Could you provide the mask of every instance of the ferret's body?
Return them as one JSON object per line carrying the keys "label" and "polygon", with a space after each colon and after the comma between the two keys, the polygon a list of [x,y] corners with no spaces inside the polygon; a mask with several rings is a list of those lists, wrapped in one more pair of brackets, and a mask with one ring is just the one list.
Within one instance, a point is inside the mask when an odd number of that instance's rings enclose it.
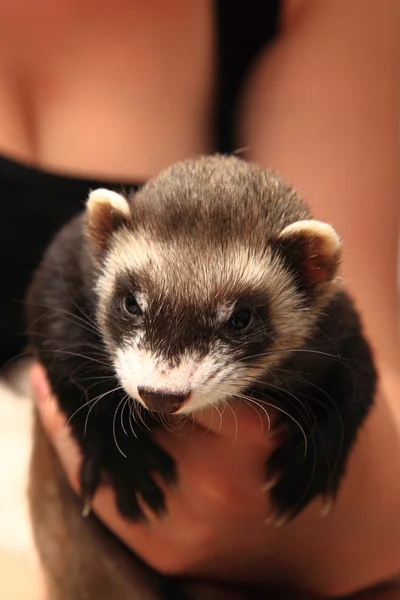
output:
{"label": "ferret's body", "polygon": [[128,201],[116,194],[99,189],[91,194],[86,213],[67,225],[53,242],[35,276],[28,298],[28,321],[32,344],[40,361],[45,365],[54,392],[83,451],[82,487],[87,500],[94,494],[102,470],[106,471],[115,488],[120,512],[133,519],[142,518],[135,494],[137,490],[154,511],[164,510],[163,494],[149,475],[157,470],[168,483],[177,477],[172,459],[153,443],[148,429],[140,426],[137,411],[148,428],[160,426],[159,413],[185,415],[213,403],[254,401],[274,406],[287,434],[266,464],[265,479],[277,481],[269,492],[277,517],[292,518],[317,496],[335,497],[352,443],[373,400],[376,379],[370,349],[363,336],[358,316],[337,275],[341,243],[331,227],[313,220],[307,208],[294,191],[269,172],[234,158],[212,157],[183,162],[160,174]]}

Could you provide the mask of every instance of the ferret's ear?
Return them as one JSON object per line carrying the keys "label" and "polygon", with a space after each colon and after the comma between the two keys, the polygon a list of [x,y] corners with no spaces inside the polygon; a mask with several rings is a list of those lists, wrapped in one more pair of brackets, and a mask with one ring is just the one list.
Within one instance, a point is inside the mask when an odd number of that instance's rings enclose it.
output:
{"label": "ferret's ear", "polygon": [[86,206],[86,233],[88,240],[96,254],[101,256],[107,248],[111,239],[112,233],[125,224],[130,220],[131,214],[130,207],[127,200],[121,195],[116,192],[105,189],[96,189],[89,194]]}
{"label": "ferret's ear", "polygon": [[287,226],[272,243],[284,259],[286,264],[291,268],[304,286],[308,288],[314,288],[329,282],[337,275],[341,254],[341,240],[331,225],[315,220],[302,220]]}

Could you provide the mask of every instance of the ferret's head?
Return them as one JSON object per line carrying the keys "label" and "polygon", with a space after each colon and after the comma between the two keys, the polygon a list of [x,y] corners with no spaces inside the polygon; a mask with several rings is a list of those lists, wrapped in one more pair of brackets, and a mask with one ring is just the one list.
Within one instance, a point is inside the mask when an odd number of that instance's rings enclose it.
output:
{"label": "ferret's head", "polygon": [[150,410],[166,413],[189,413],[240,394],[256,380],[268,378],[293,350],[299,349],[312,332],[319,314],[337,286],[337,271],[340,253],[340,239],[331,226],[314,220],[295,192],[272,173],[238,159],[217,156],[178,163],[162,173],[129,198],[103,189],[92,191],[87,204],[86,235],[98,266],[98,321],[118,376],[127,393]]}

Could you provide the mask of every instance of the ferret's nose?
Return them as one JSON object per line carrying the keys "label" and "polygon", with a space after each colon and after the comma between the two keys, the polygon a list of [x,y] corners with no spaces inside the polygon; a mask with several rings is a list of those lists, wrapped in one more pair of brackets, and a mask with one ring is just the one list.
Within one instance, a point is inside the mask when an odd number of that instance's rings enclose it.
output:
{"label": "ferret's nose", "polygon": [[190,394],[173,394],[166,392],[162,392],[155,390],[142,387],[138,387],[138,393],[148,409],[151,411],[160,412],[166,414],[172,414],[178,411],[187,400]]}

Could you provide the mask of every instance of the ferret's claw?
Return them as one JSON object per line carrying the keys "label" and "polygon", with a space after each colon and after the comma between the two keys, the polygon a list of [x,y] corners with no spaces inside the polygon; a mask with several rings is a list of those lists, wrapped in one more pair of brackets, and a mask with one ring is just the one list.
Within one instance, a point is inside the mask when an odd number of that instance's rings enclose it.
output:
{"label": "ferret's claw", "polygon": [[86,497],[84,500],[84,501],[81,514],[82,514],[82,517],[86,518],[90,515],[91,511],[91,499],[90,497]]}
{"label": "ferret's claw", "polygon": [[326,498],[324,502],[323,507],[320,513],[322,517],[326,517],[330,515],[332,513],[334,506],[334,502],[333,498]]}
{"label": "ferret's claw", "polygon": [[284,525],[287,520],[287,517],[283,515],[276,513],[271,513],[265,520],[265,524],[268,525],[272,525],[278,528]]}
{"label": "ferret's claw", "polygon": [[287,515],[283,515],[276,519],[273,523],[276,528],[280,528],[284,526],[288,521],[289,520],[289,516]]}
{"label": "ferret's claw", "polygon": [[279,477],[277,476],[275,476],[263,483],[261,487],[261,491],[265,493],[270,491],[277,483],[279,479]]}

